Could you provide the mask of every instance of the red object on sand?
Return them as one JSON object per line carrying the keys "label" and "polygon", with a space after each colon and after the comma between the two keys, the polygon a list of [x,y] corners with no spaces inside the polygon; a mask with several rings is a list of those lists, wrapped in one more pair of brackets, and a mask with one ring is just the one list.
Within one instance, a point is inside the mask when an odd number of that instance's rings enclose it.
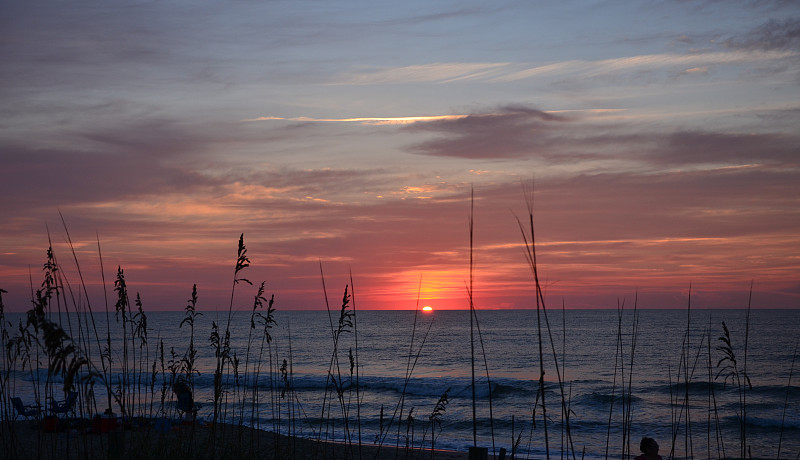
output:
{"label": "red object on sand", "polygon": [[106,433],[110,431],[115,431],[117,428],[117,418],[112,416],[102,415],[96,415],[92,421],[92,432],[97,433]]}
{"label": "red object on sand", "polygon": [[111,431],[117,430],[117,421],[116,417],[107,417],[103,416],[100,423],[101,429],[101,433],[105,433]]}
{"label": "red object on sand", "polygon": [[52,416],[45,416],[43,420],[43,427],[44,431],[49,433],[56,432],[58,427],[58,417],[50,415]]}

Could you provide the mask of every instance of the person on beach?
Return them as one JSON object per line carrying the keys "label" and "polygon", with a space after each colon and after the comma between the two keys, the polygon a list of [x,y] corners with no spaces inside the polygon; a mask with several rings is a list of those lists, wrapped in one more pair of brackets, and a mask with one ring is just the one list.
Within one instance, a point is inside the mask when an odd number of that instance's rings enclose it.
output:
{"label": "person on beach", "polygon": [[658,455],[659,447],[658,443],[652,438],[648,437],[643,437],[640,443],[640,450],[643,454],[638,456],[633,460],[662,460],[662,456]]}

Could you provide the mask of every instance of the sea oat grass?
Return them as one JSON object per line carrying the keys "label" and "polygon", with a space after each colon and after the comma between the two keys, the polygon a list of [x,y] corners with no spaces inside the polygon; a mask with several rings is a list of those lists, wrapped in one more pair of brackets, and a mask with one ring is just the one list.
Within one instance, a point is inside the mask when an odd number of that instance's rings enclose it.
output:
{"label": "sea oat grass", "polygon": [[[263,282],[257,290],[250,313],[250,327],[244,338],[231,338],[235,309],[237,285],[251,283],[242,275],[250,263],[242,234],[239,240],[227,319],[212,321],[209,339],[211,363],[199,363],[195,337],[209,332],[196,330],[198,296],[195,284],[178,328],[188,327],[188,344],[168,344],[159,335],[151,352],[150,323],[140,294],[128,286],[124,271],[119,265],[114,283],[116,322],[107,307],[107,332],[101,337],[88,300],[75,292],[89,297],[81,274],[79,286],[71,285],[52,248],[48,248],[40,286],[31,281],[32,307],[16,326],[8,322],[0,288],[0,336],[3,346],[0,374],[0,438],[4,447],[0,458],[82,458],[178,458],[445,458],[448,454],[436,450],[451,390],[444,391],[426,420],[427,408],[406,408],[407,388],[431,332],[432,320],[420,341],[415,310],[402,391],[390,417],[385,417],[382,404],[375,445],[361,444],[362,402],[358,336],[352,274],[344,292],[336,322],[329,308],[332,341],[321,418],[312,425],[303,406],[305,395],[294,386],[292,338],[289,331],[287,357],[273,341],[274,297],[266,299]],[[710,325],[698,340],[690,336],[692,307],[688,304],[686,328],[677,369],[666,358],[672,414],[672,457],[694,456],[693,425],[702,399],[689,394],[690,384],[702,383],[696,373],[701,356],[708,362],[706,450],[709,456],[726,457],[721,420],[733,415],[739,424],[739,457],[749,456],[755,431],[747,425],[750,383],[747,361],[750,333],[750,299],[741,342],[724,321],[718,347],[712,351]],[[532,403],[529,450],[543,448],[545,457],[551,455],[548,428],[559,418],[545,406],[545,347],[549,339],[561,397],[562,458],[575,455],[570,427],[572,417],[581,418],[571,410],[563,356],[559,362],[539,278],[541,270],[536,255],[531,196],[527,229],[518,218],[533,279],[536,303],[539,370],[536,395]],[[636,431],[634,370],[639,314],[635,301],[629,342],[623,340],[623,303],[618,308],[618,328],[609,415],[608,456],[629,456]],[[12,375],[24,375],[36,403],[74,390],[81,394],[75,413],[58,433],[43,432],[41,422],[16,421],[10,402],[18,383]],[[200,368],[211,368],[213,402],[211,423],[179,419],[170,390],[179,378],[187,381],[192,391]],[[473,445],[476,441],[475,332],[483,354],[489,392],[489,429],[494,420],[489,363],[473,297],[473,217],[470,213],[470,279],[468,285],[472,369]],[[93,415],[116,411],[121,430],[110,433],[90,433]],[[716,383],[733,387],[736,403],[733,410],[717,404]],[[524,430],[512,416],[510,444],[512,457],[524,455],[519,448]],[[783,455],[784,423],[792,384],[793,363],[789,377],[780,437],[777,443],[778,456]],[[620,411],[622,431],[615,440],[610,439],[612,416]],[[263,416],[270,430],[295,435],[288,437],[259,430]],[[390,433],[398,433],[395,447],[383,445]],[[310,429],[312,440],[295,437]],[[683,452],[678,452],[677,437],[683,435]],[[106,396],[98,397],[95,388],[107,388]],[[347,335],[355,339],[355,348],[348,347]],[[108,400],[97,409],[97,398]],[[269,399],[261,394],[268,385]],[[566,319],[561,323],[566,337]]]}

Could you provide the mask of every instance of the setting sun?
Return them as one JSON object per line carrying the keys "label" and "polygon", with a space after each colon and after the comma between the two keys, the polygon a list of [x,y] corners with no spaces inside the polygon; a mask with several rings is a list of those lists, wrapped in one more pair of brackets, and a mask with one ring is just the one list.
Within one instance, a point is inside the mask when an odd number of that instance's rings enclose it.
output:
{"label": "setting sun", "polygon": [[429,306],[424,306],[422,309],[422,311],[427,312],[432,312],[433,310],[433,308]]}

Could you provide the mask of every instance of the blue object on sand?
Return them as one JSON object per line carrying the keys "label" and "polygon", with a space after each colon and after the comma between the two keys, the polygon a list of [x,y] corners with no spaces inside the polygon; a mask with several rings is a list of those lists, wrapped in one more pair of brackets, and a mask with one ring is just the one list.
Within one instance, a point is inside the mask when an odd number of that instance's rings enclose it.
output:
{"label": "blue object on sand", "polygon": [[29,420],[31,416],[32,417],[37,417],[41,412],[41,405],[24,405],[20,397],[12,397],[11,400],[14,408],[18,414],[24,417]]}
{"label": "blue object on sand", "polygon": [[162,417],[158,418],[154,421],[154,427],[157,432],[164,433],[169,433],[171,429],[171,421],[166,418]]}
{"label": "blue object on sand", "polygon": [[51,413],[56,414],[65,414],[74,411],[74,406],[78,396],[78,392],[69,392],[65,400],[63,401],[58,401],[52,400],[50,410]]}

